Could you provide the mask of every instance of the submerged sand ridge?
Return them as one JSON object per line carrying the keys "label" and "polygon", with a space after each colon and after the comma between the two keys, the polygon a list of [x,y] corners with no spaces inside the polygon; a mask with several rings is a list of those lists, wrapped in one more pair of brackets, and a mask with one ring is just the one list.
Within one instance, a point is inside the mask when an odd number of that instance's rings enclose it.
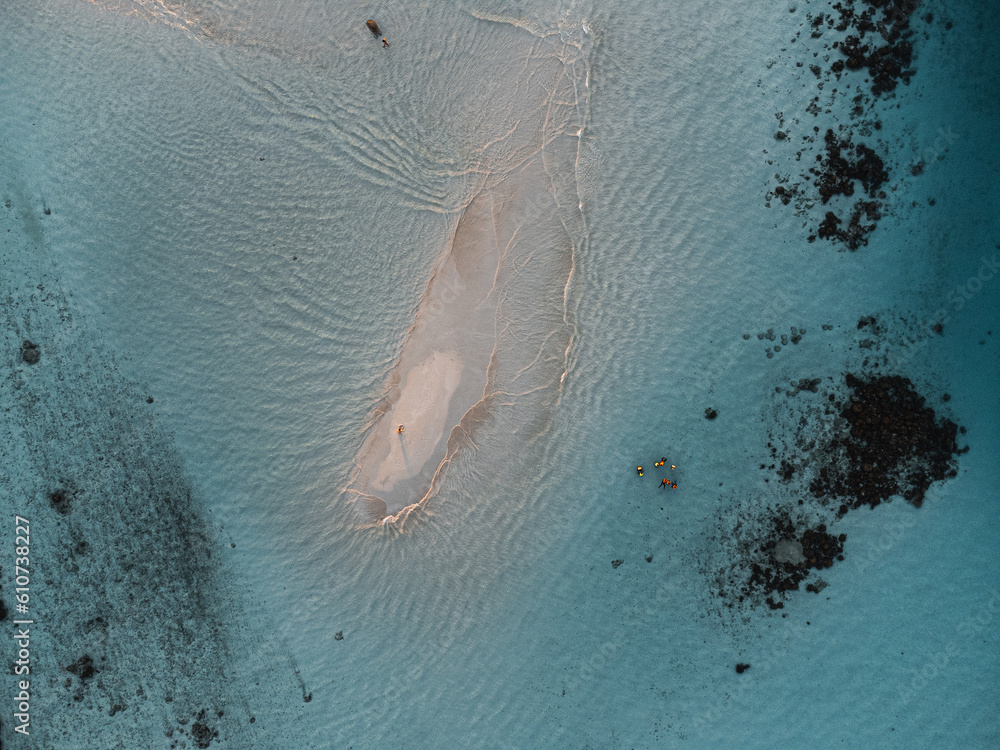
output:
{"label": "submerged sand ridge", "polygon": [[585,235],[575,183],[575,168],[584,108],[578,94],[584,74],[577,54],[565,55],[566,42],[556,35],[539,37],[524,33],[527,64],[513,82],[512,99],[527,103],[497,121],[498,136],[492,137],[477,154],[476,171],[483,175],[481,184],[463,208],[436,265],[390,378],[386,395],[368,427],[348,490],[355,495],[366,523],[403,520],[436,492],[451,457],[472,444],[476,428],[498,408],[514,409],[519,415],[512,439],[524,439],[533,433],[545,406],[556,402],[572,336],[564,299],[573,268],[574,251]]}

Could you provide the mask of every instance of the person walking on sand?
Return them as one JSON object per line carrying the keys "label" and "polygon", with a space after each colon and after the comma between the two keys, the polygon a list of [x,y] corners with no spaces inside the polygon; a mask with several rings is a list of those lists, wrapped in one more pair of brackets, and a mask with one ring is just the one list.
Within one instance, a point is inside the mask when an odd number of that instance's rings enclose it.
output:
{"label": "person walking on sand", "polygon": [[669,486],[668,480],[665,478],[661,480],[661,484],[660,487],[661,489],[666,487]]}

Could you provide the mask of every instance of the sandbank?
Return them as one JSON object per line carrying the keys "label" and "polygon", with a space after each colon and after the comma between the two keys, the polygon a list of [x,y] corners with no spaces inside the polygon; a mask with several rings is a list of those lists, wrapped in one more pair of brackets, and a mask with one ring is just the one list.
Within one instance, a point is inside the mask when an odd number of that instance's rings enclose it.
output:
{"label": "sandbank", "polygon": [[564,42],[548,37],[531,41],[530,69],[512,83],[512,99],[519,107],[506,109],[496,128],[501,135],[485,144],[477,156],[481,181],[459,213],[435,267],[381,401],[367,428],[348,491],[354,494],[366,523],[396,520],[426,501],[436,490],[450,459],[465,446],[474,446],[475,430],[498,408],[517,408],[519,416],[506,439],[517,441],[535,429],[526,427],[561,386],[572,336],[564,299],[574,264],[574,250],[584,233],[574,169],[582,130],[579,71],[567,62]]}

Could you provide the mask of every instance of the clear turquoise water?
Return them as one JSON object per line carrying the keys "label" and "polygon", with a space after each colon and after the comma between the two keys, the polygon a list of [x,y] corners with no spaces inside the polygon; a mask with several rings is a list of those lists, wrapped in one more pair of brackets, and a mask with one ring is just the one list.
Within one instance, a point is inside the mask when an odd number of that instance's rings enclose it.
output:
{"label": "clear turquoise water", "polygon": [[[397,4],[167,5],[59,2],[0,9],[2,188],[13,203],[0,224],[10,352],[34,336],[57,367],[5,373],[4,503],[35,514],[40,559],[59,559],[60,533],[132,536],[143,466],[173,466],[214,549],[212,572],[177,585],[208,600],[200,621],[132,610],[108,579],[108,601],[119,603],[112,639],[101,644],[61,602],[74,579],[53,564],[39,606],[37,727],[30,747],[165,746],[181,712],[212,703],[223,747],[860,747],[991,746],[997,742],[998,609],[995,499],[997,442],[997,281],[987,282],[906,371],[932,394],[948,391],[972,449],[918,512],[901,501],[847,517],[848,561],[827,571],[823,597],[795,596],[781,616],[720,614],[707,584],[721,559],[718,541],[743,506],[783,492],[756,470],[776,422],[775,386],[858,366],[856,319],[874,312],[927,319],[997,251],[997,83],[982,63],[996,55],[997,11],[968,4],[927,5],[956,23],[948,34],[933,24],[919,49],[917,77],[882,107],[895,210],[858,253],[807,242],[800,216],[763,202],[775,172],[792,170],[793,149],[774,142],[775,112],[801,118],[814,86],[791,42],[808,8],[768,7],[498,3],[427,6]],[[532,106],[519,82],[545,34],[581,41],[585,56],[572,71],[587,124],[571,171],[586,222],[576,239],[567,306],[575,334],[558,405],[522,440],[523,410],[502,414],[455,460],[428,511],[404,531],[359,529],[345,490],[369,417],[408,333],[434,264],[501,125]],[[113,715],[97,687],[76,703],[62,689],[65,631],[77,648],[105,649],[108,686],[123,672],[145,685],[143,698],[127,683],[128,710]],[[93,452],[110,453],[130,452],[86,517],[56,518],[45,502],[51,474],[84,484]],[[666,453],[678,467],[680,491],[665,503],[632,468]],[[756,331],[806,327],[804,341],[767,359]],[[155,651],[179,627],[198,634],[204,659]],[[384,52],[359,23],[376,16],[393,46]],[[162,545],[137,546],[122,536],[126,556],[156,560]],[[906,165],[932,151],[923,176],[911,178]],[[934,146],[941,129],[957,134],[945,151]],[[845,103],[822,122],[847,120]]]}

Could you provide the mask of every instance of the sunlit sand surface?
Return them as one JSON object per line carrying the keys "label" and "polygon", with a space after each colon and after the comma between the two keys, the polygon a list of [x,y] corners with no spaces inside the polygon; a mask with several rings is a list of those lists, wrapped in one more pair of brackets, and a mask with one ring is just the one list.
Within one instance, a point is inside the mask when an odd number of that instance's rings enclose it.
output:
{"label": "sunlit sand surface", "polygon": [[387,438],[388,454],[381,462],[370,486],[373,490],[383,494],[390,493],[399,482],[419,474],[443,437],[449,402],[459,386],[463,365],[456,354],[436,351],[408,372],[399,399],[379,425],[381,429],[391,429],[394,422],[399,422],[399,426]]}
{"label": "sunlit sand surface", "polygon": [[497,108],[496,131],[476,153],[470,169],[480,181],[461,211],[422,298],[415,319],[358,456],[350,491],[357,494],[365,522],[398,520],[426,501],[437,489],[450,458],[464,446],[473,445],[476,430],[498,406],[515,408],[525,424],[537,421],[543,405],[553,403],[563,377],[572,334],[565,307],[565,291],[572,274],[575,248],[585,234],[574,179],[579,136],[583,126],[583,80],[577,67],[581,49],[554,35],[540,38],[523,31],[525,68],[511,84],[507,106]]}

